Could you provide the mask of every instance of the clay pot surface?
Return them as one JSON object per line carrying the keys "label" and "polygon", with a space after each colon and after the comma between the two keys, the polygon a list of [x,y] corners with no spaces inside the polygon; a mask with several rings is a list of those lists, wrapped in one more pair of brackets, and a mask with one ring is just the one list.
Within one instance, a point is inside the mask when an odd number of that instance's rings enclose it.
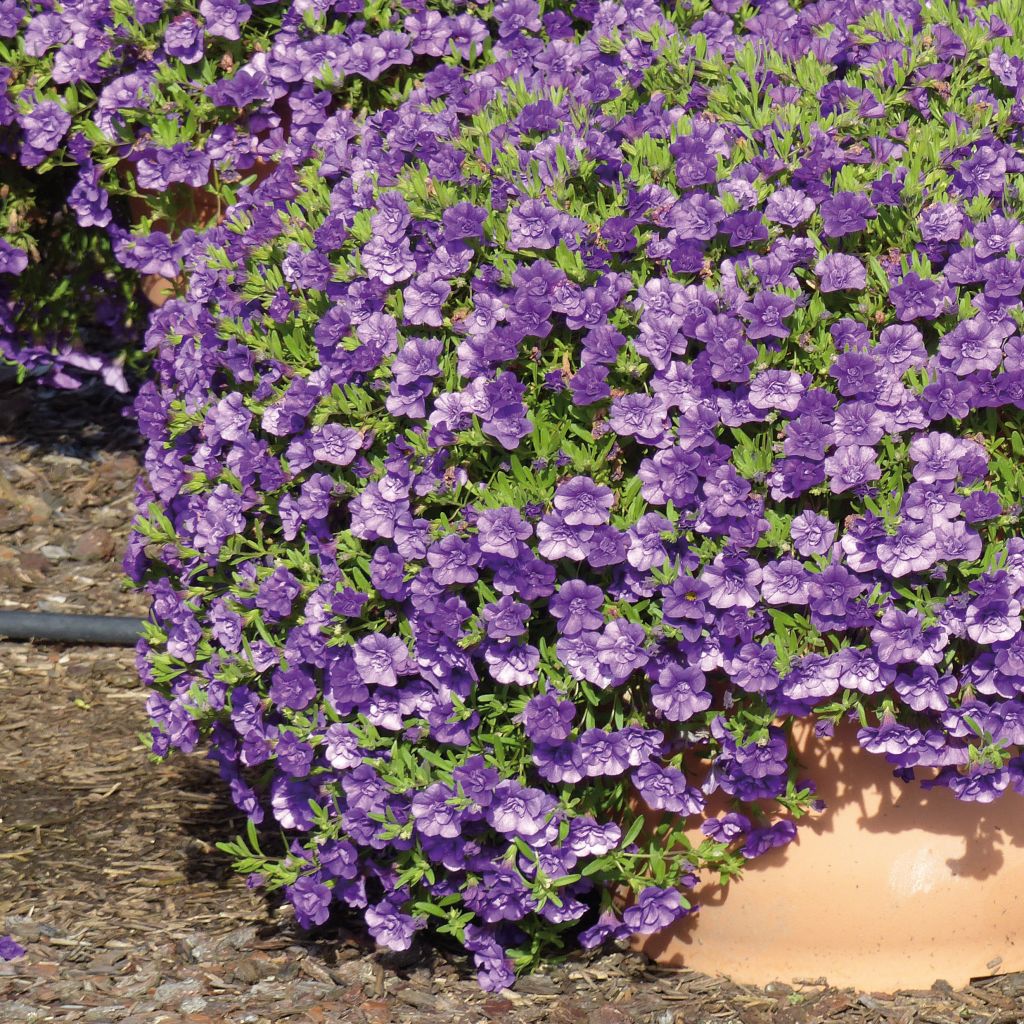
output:
{"label": "clay pot surface", "polygon": [[[218,207],[217,199],[204,189],[188,189],[192,196],[192,208],[184,212],[179,223],[172,224],[159,220],[154,223],[153,228],[176,236],[186,228],[203,226],[220,220],[223,212]],[[159,308],[172,298],[183,293],[185,289],[185,277],[169,279],[157,274],[146,274],[141,276],[141,289],[146,299],[152,306]],[[127,201],[133,222],[139,222],[148,214],[149,208],[143,196],[130,196]],[[255,162],[249,172],[255,175],[257,184],[262,181],[274,170],[274,166],[261,159]]]}
{"label": "clay pot surface", "polygon": [[[819,741],[805,722],[793,729],[802,762],[826,804],[825,812],[798,821],[798,839],[751,862],[739,879],[723,889],[716,876],[704,873],[692,896],[702,908],[659,934],[636,937],[633,946],[662,964],[726,975],[737,983],[759,985],[823,978],[833,985],[871,991],[929,988],[938,979],[960,988],[974,978],[1024,970],[1024,796],[1009,791],[989,805],[959,802],[948,789],[923,790],[918,782],[900,783],[884,758],[864,752],[856,743],[854,726],[842,726],[831,741]],[[723,805],[710,808],[712,814],[728,809]]]}

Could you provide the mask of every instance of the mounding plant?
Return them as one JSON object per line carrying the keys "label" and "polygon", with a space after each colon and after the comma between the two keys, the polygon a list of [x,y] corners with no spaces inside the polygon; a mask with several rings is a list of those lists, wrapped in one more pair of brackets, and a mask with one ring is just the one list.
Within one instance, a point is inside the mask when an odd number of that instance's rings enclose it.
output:
{"label": "mounding plant", "polygon": [[[559,948],[658,930],[692,909],[684,895],[698,868],[734,878],[751,858],[792,840],[816,796],[791,750],[791,724],[857,722],[860,746],[886,759],[901,779],[983,802],[1024,786],[1023,536],[1024,372],[1021,193],[1024,74],[1017,7],[858,3],[748,8],[728,1],[661,12],[655,5],[601,3],[587,31],[528,48],[483,70],[432,73],[395,109],[357,121],[342,111],[319,128],[308,162],[280,165],[191,256],[188,293],[155,313],[147,336],[156,374],[135,402],[149,450],[127,568],[154,599],[138,662],[151,694],[153,754],[207,747],[251,827],[228,851],[254,884],[285,891],[303,925],[324,924],[335,902],[360,909],[378,941],[401,950],[428,924],[464,943],[492,990]],[[668,813],[645,828],[638,804]],[[710,795],[730,801],[727,813],[705,813]]]}

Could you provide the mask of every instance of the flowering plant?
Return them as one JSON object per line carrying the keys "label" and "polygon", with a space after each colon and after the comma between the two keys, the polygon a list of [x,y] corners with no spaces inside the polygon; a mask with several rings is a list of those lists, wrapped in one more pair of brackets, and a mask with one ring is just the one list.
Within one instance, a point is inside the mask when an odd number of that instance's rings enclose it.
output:
{"label": "flowering plant", "polygon": [[[58,253],[110,250],[126,269],[174,279],[197,235],[278,159],[300,160],[325,117],[335,110],[363,111],[393,108],[425,73],[486,65],[495,40],[516,21],[517,3],[478,6],[440,0],[409,4],[335,0],[244,3],[239,0],[78,0],[68,3],[0,1],[0,147],[12,203],[33,205],[39,188],[14,171],[14,162],[42,174],[61,167],[68,182],[55,194],[66,201],[61,228],[72,244],[52,248],[27,232],[29,222],[0,221],[0,283],[17,292],[25,313],[19,320],[45,319],[51,294],[18,277],[30,263],[52,286],[66,275]],[[20,330],[1,341],[0,357],[35,367],[54,362],[39,345],[39,331]],[[539,14],[528,14],[528,34],[540,31]],[[553,26],[565,17],[556,10],[546,17]],[[76,219],[83,232],[68,230]]]}
{"label": "flowering plant", "polygon": [[[810,716],[821,734],[850,717],[863,747],[888,759],[899,776],[983,802],[1024,784],[1023,538],[1019,536],[1024,379],[1020,260],[1024,68],[1009,5],[773,4],[755,13],[726,0],[711,5],[587,4],[588,28],[527,43],[510,31],[507,55],[483,70],[430,75],[394,110],[357,121],[342,111],[318,129],[308,163],[284,164],[237,206],[191,258],[189,293],[155,313],[148,337],[157,375],[135,404],[150,447],[127,568],[154,598],[138,666],[151,686],[152,752],[189,751],[206,739],[250,833],[227,848],[254,883],[284,889],[303,925],[324,923],[334,902],[362,909],[373,936],[398,949],[430,922],[472,951],[485,987],[501,988],[553,946],[658,930],[690,908],[682,893],[702,867],[733,878],[748,859],[792,839],[815,794],[790,749],[789,724]],[[633,801],[671,814],[644,829]],[[274,822],[284,845],[271,849],[255,826]],[[610,891],[630,887],[634,901],[619,914]],[[728,798],[727,813],[704,812],[711,793]],[[527,29],[535,4],[515,4]]]}

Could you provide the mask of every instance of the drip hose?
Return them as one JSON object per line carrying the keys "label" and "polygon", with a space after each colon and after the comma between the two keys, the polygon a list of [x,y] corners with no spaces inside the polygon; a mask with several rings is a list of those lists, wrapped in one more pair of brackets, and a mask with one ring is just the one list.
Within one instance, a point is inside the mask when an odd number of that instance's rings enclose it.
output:
{"label": "drip hose", "polygon": [[30,640],[93,645],[134,646],[141,635],[143,620],[136,617],[66,614],[0,610],[0,640]]}

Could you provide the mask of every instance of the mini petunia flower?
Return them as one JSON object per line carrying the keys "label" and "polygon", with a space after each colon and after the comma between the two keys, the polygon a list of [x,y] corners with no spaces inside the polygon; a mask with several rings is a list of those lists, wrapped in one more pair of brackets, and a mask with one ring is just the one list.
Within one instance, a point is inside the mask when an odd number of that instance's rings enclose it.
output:
{"label": "mini petunia flower", "polygon": [[881,470],[874,458],[875,454],[874,449],[865,445],[845,445],[837,448],[833,454],[825,459],[824,467],[829,480],[830,491],[835,495],[880,479]]}
{"label": "mini petunia flower", "polygon": [[810,510],[806,510],[793,518],[791,525],[791,536],[798,552],[804,556],[827,553],[836,538],[836,527],[827,519]]}
{"label": "mini petunia flower", "polygon": [[364,682],[380,686],[394,687],[398,685],[398,676],[409,671],[410,667],[408,650],[404,642],[398,637],[390,637],[377,633],[361,639],[355,644],[353,652],[356,669]]}
{"label": "mini petunia flower", "polygon": [[620,685],[636,670],[642,668],[650,658],[645,648],[647,638],[644,628],[638,624],[616,619],[606,625],[597,642],[597,661],[600,666],[600,679],[603,686]]}
{"label": "mini petunia flower", "polygon": [[876,216],[876,211],[866,196],[851,192],[837,192],[834,197],[821,204],[820,211],[823,223],[823,233],[828,237],[835,238],[863,231],[867,228],[868,221]]}
{"label": "mini petunia flower", "polygon": [[755,560],[736,553],[722,553],[717,556],[712,564],[706,567],[699,580],[709,588],[707,600],[714,608],[725,609],[734,607],[751,608],[757,603],[759,586],[762,578],[761,568]]}
{"label": "mini petunia flower", "polygon": [[824,293],[843,291],[858,291],[866,288],[866,269],[863,264],[857,257],[842,253],[831,253],[815,265],[815,272],[819,279],[819,288]]}
{"label": "mini petunia flower", "polygon": [[685,667],[672,663],[660,669],[657,675],[657,681],[651,687],[651,702],[667,720],[675,722],[685,722],[709,708],[712,702],[711,694],[706,691],[706,677],[698,667]]}
{"label": "mini petunia flower", "polygon": [[674,889],[664,889],[649,885],[638,895],[636,903],[626,909],[622,915],[623,924],[632,933],[648,934],[660,931],[683,915],[684,910],[682,906],[680,893]]}
{"label": "mini petunia flower", "polygon": [[549,601],[548,610],[558,621],[559,631],[566,636],[574,636],[586,630],[598,630],[605,624],[601,609],[604,603],[604,594],[599,587],[587,584],[580,580],[569,580],[560,587],[556,595]]}
{"label": "mini petunia flower", "polygon": [[966,613],[966,628],[968,636],[977,643],[988,644],[1008,641],[1021,631],[1021,602],[1007,594],[997,592],[969,604]]}
{"label": "mini petunia flower", "polygon": [[534,743],[557,746],[570,737],[576,706],[569,700],[558,700],[553,694],[544,694],[530,698],[522,714],[522,720],[525,732]]}
{"label": "mini petunia flower", "polygon": [[555,492],[554,507],[568,526],[598,526],[608,522],[609,512],[614,502],[614,497],[610,488],[595,483],[591,478],[584,476],[577,476],[559,485]]}
{"label": "mini petunia flower", "polygon": [[936,560],[938,553],[936,546],[937,538],[932,529],[923,523],[910,521],[901,525],[894,535],[881,542],[877,547],[879,561],[883,570],[898,578],[913,572],[923,571],[931,567]]}

